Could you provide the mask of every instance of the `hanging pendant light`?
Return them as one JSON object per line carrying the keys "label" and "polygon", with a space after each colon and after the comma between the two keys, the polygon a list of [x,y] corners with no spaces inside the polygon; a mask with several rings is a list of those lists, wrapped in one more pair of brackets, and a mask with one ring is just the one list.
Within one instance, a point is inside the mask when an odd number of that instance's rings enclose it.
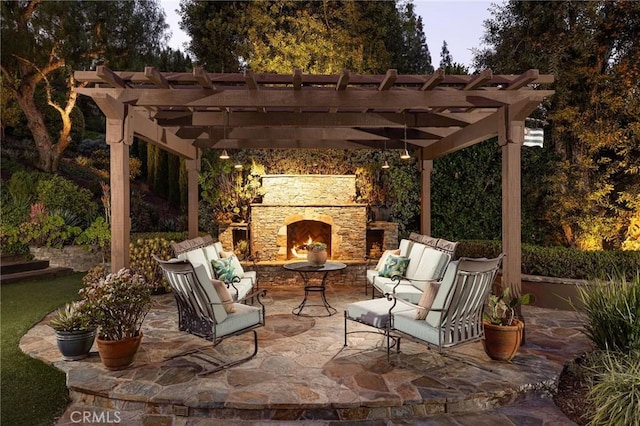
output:
{"label": "hanging pendant light", "polygon": [[400,155],[400,159],[405,160],[407,160],[411,158],[410,154],[408,153],[407,146],[407,127],[405,122],[404,131],[404,152]]}
{"label": "hanging pendant light", "polygon": [[[228,112],[225,112],[225,119],[223,125],[223,139],[225,139],[226,141],[227,135],[228,113]],[[227,160],[231,157],[228,154],[226,149],[223,149],[223,151],[219,157],[219,158],[223,160]]]}
{"label": "hanging pendant light", "polygon": [[238,162],[238,164],[237,162],[234,166],[235,169],[239,170],[243,168],[243,165],[242,164]]}
{"label": "hanging pendant light", "polygon": [[[390,168],[390,166],[387,161],[386,159],[381,167],[382,169],[386,169],[385,170]],[[387,144],[386,143],[386,139],[384,142],[383,156],[385,156]]]}

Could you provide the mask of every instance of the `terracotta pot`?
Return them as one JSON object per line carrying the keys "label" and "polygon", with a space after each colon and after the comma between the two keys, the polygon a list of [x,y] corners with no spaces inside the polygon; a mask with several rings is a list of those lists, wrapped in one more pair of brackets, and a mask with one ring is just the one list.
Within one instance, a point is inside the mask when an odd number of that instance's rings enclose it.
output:
{"label": "terracotta pot", "polygon": [[66,332],[68,331],[56,331],[56,340],[59,351],[60,350],[63,360],[68,361],[74,361],[86,358],[89,354],[96,336],[96,329],[91,330]]}
{"label": "terracotta pot", "polygon": [[131,338],[115,341],[97,339],[98,351],[102,362],[108,370],[117,370],[125,368],[132,364],[136,353],[140,345],[143,333],[139,332],[137,336]]}
{"label": "terracotta pot", "polygon": [[485,321],[484,326],[485,336],[483,342],[484,349],[486,353],[491,359],[501,361],[510,361],[516,354],[521,344],[524,326],[521,321],[514,319],[512,325],[507,326],[503,325],[495,325]]}
{"label": "terracotta pot", "polygon": [[307,254],[307,261],[311,264],[315,266],[321,266],[325,264],[327,260],[328,255],[326,250],[321,250],[323,251],[308,251]]}

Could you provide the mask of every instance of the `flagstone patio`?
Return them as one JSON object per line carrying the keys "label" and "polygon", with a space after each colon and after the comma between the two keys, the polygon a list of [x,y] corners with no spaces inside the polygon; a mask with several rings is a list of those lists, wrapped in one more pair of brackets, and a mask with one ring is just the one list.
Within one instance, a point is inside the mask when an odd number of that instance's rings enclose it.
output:
{"label": "flagstone patio", "polygon": [[[172,294],[154,296],[154,305],[143,326],[143,342],[132,368],[119,371],[105,370],[96,351],[87,359],[73,362],[62,361],[47,317],[22,338],[20,346],[25,353],[65,371],[72,403],[58,425],[77,424],[73,417],[89,411],[125,419],[127,424],[227,424],[231,422],[300,421],[331,422],[335,421],[404,422],[436,416],[467,416],[516,405],[523,401],[534,401],[532,411],[538,415],[538,396],[553,388],[564,364],[589,348],[591,344],[581,331],[581,323],[576,313],[525,306],[526,343],[511,363],[493,362],[484,353],[480,341],[452,351],[444,357],[404,338],[401,353],[392,357],[393,365],[387,364],[383,337],[375,333],[358,333],[349,337],[349,345],[343,348],[344,308],[350,302],[365,299],[361,286],[328,286],[326,299],[339,310],[335,316],[311,318],[292,315],[291,311],[303,298],[303,290],[296,286],[269,287],[266,299],[266,326],[259,330],[259,353],[249,362],[203,377],[196,376],[203,367],[203,360],[190,356],[166,360],[167,356],[208,342],[177,330],[177,312]],[[252,343],[250,334],[230,339],[206,352],[217,357],[234,356],[250,350]],[[368,327],[350,322],[349,329],[373,330]]]}

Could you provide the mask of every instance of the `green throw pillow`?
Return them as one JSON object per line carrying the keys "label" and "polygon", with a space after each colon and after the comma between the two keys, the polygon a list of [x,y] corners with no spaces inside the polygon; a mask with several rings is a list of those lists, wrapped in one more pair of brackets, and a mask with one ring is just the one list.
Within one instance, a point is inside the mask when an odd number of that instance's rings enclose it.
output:
{"label": "green throw pillow", "polygon": [[235,266],[231,257],[219,259],[213,260],[212,259],[211,263],[215,278],[226,283],[232,282],[233,278],[237,275]]}
{"label": "green throw pillow", "polygon": [[378,275],[381,277],[385,277],[390,278],[397,275],[404,276],[406,272],[409,263],[409,259],[405,256],[389,255],[383,267]]}

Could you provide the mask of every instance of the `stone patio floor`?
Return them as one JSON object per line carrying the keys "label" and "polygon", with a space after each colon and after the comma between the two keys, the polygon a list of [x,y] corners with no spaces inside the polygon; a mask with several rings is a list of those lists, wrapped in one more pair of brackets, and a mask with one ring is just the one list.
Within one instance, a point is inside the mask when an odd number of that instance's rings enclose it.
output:
{"label": "stone patio floor", "polygon": [[[554,425],[574,424],[553,404],[549,396],[564,364],[591,347],[581,330],[581,321],[574,312],[552,310],[526,306],[523,311],[526,321],[526,343],[510,363],[492,361],[485,355],[480,341],[454,349],[446,356],[403,338],[400,354],[392,354],[392,366],[387,363],[383,337],[375,333],[359,333],[349,336],[349,345],[344,348],[344,307],[351,302],[366,299],[361,286],[328,286],[327,299],[339,312],[334,316],[310,318],[290,315],[304,295],[301,286],[267,287],[266,308],[266,326],[258,330],[259,351],[256,357],[245,363],[201,378],[195,374],[203,368],[203,360],[190,356],[165,360],[166,356],[209,342],[177,330],[177,312],[172,294],[154,296],[154,305],[143,326],[143,342],[132,367],[119,371],[109,371],[102,366],[95,347],[88,359],[71,362],[62,361],[56,346],[53,330],[48,326],[49,316],[30,330],[21,340],[20,347],[25,353],[65,371],[72,402],[56,425],[115,423],[130,425],[203,425],[300,424],[316,425],[347,424],[399,425],[403,424]],[[224,358],[248,353],[252,346],[251,332],[207,350],[211,355]],[[349,321],[349,330],[374,330]],[[323,313],[320,307],[307,307],[302,313]]]}

